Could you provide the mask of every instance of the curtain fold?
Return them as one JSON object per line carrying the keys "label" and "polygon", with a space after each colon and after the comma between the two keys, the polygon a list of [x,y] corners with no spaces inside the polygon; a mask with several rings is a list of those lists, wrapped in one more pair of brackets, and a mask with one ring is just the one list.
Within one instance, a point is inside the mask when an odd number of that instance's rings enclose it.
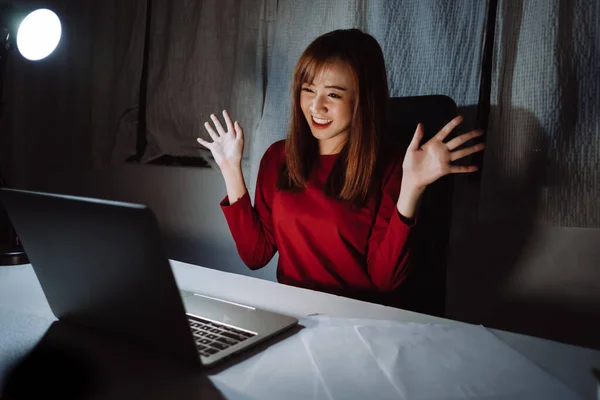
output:
{"label": "curtain fold", "polygon": [[528,1],[500,0],[499,4],[492,92],[492,103],[482,181],[480,213],[483,219],[510,218],[516,219],[520,216],[553,226],[599,228],[600,224],[600,209],[597,204],[600,193],[600,90],[598,71],[600,63],[600,6],[598,2],[559,0]]}
{"label": "curtain fold", "polygon": [[[202,148],[195,140],[198,136],[210,139],[203,126],[204,122],[209,120],[211,112],[221,116],[221,111],[227,108],[233,118],[239,120],[245,130],[247,147],[252,140],[253,132],[262,114],[264,94],[267,80],[266,72],[273,38],[272,31],[277,4],[276,0],[207,0],[190,2],[182,1],[157,1],[153,3],[147,110],[148,145],[142,161],[146,162],[165,154],[177,156],[198,156]],[[203,152],[205,156],[210,157],[208,152]]]}
{"label": "curtain fold", "polygon": [[91,107],[92,154],[95,167],[100,168],[121,164],[129,157],[135,154],[135,144],[137,133],[137,115],[144,46],[144,32],[146,17],[146,0],[117,1],[113,0],[95,6],[91,23],[94,40],[92,48],[92,75],[91,86],[92,90]]}

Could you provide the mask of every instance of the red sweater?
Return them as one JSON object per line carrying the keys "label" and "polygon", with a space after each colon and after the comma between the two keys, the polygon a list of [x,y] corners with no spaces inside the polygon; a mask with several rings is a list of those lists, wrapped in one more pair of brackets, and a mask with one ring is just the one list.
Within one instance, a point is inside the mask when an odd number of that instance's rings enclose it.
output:
{"label": "red sweater", "polygon": [[247,193],[231,206],[226,196],[221,205],[241,258],[250,269],[257,269],[266,265],[279,250],[279,258],[277,272],[278,281],[282,283],[352,297],[370,300],[379,293],[393,291],[406,278],[408,253],[407,240],[411,227],[399,214],[396,207],[401,184],[401,157],[390,164],[364,207],[358,208],[328,196],[324,192],[323,188],[337,155],[321,155],[306,188],[300,192],[279,191],[276,187],[277,177],[284,158],[284,141],[279,141],[270,146],[261,160],[257,182],[254,208]]}

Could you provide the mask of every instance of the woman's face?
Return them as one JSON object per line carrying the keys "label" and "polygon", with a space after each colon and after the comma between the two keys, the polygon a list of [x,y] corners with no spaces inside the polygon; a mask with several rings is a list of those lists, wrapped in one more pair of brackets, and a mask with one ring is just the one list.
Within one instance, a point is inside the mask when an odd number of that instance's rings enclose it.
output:
{"label": "woman's face", "polygon": [[313,82],[302,84],[300,96],[300,106],[313,135],[319,142],[320,154],[334,154],[340,152],[347,140],[354,107],[355,93],[351,71],[347,65],[337,62],[330,65],[315,76]]}

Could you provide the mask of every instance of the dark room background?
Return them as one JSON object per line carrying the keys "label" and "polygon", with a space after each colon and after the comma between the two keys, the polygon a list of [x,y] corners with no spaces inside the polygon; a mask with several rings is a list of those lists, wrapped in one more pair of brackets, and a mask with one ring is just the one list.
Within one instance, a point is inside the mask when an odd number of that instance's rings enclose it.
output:
{"label": "dark room background", "polygon": [[[161,224],[168,252],[173,259],[274,281],[275,260],[262,270],[250,271],[240,261],[218,204],[225,194],[222,177],[195,140],[210,113],[226,108],[243,124],[247,138],[243,167],[252,193],[260,157],[271,142],[285,137],[289,107],[289,82],[294,65],[305,46],[317,36],[333,29],[356,27],[373,34],[384,50],[392,96],[443,94],[452,97],[466,117],[465,131],[475,124],[488,1],[354,0],[342,1],[236,0],[22,1],[18,4],[53,8],[63,22],[63,38],[56,52],[48,59],[34,64],[12,53],[5,76],[5,111],[0,126],[0,164],[9,186],[138,202],[151,205]],[[450,250],[447,261],[447,317],[600,348],[600,79],[600,2],[580,0],[502,0],[498,1],[492,72],[491,103],[482,172],[476,180],[463,176],[455,178]],[[137,135],[141,122],[146,143],[141,154]],[[191,159],[208,161],[209,168],[187,165]]]}

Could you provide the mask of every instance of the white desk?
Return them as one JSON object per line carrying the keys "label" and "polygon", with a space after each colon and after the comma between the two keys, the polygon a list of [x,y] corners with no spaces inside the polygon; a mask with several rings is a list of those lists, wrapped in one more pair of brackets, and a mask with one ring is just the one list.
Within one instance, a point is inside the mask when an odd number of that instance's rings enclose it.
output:
{"label": "white desk", "polygon": [[[262,280],[218,271],[183,263],[172,261],[173,270],[180,289],[193,291],[294,316],[300,318],[313,314],[318,314],[335,317],[376,319],[404,322],[462,324],[458,322],[383,306],[279,284]],[[0,378],[9,363],[33,346],[54,319],[31,266],[0,267]],[[590,373],[592,366],[600,367],[600,352],[578,347],[507,332],[492,330],[495,335],[515,350],[559,380],[584,399],[593,399],[596,394],[596,387]]]}

